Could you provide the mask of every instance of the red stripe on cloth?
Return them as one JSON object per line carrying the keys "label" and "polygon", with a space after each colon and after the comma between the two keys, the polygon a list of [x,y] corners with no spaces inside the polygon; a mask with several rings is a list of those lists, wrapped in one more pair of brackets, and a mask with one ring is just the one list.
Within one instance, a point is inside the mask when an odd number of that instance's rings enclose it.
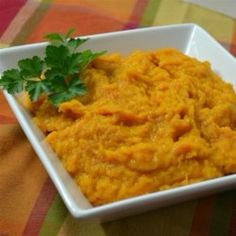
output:
{"label": "red stripe on cloth", "polygon": [[17,122],[15,117],[11,117],[0,114],[0,124],[15,124]]}
{"label": "red stripe on cloth", "polygon": [[26,0],[0,0],[0,36],[1,36],[8,26],[17,13],[20,9],[26,2]]}
{"label": "red stripe on cloth", "polygon": [[221,45],[228,51],[233,55],[236,56],[236,34],[235,37],[235,42],[230,43],[220,42]]}
{"label": "red stripe on cloth", "polygon": [[125,24],[124,29],[128,29],[137,28],[139,25],[141,18],[146,6],[147,6],[148,2],[148,0],[137,0],[137,1],[132,12],[128,23]]}
{"label": "red stripe on cloth", "polygon": [[46,214],[52,203],[55,197],[57,192],[49,177],[48,177],[44,184],[40,193],[32,210],[25,227],[22,235],[27,236],[38,235],[39,232],[44,219]]}
{"label": "red stripe on cloth", "polygon": [[231,54],[235,56],[236,58],[236,44],[232,44],[230,50]]}
{"label": "red stripe on cloth", "polygon": [[236,58],[236,21],[234,24],[234,32],[231,44],[230,51]]}
{"label": "red stripe on cloth", "polygon": [[228,51],[230,51],[231,44],[229,43],[224,42],[220,42],[221,45]]}
{"label": "red stripe on cloth", "polygon": [[200,236],[198,235],[205,236],[205,235],[207,236],[209,232],[209,225],[212,213],[212,210],[214,199],[213,197],[207,197],[209,198],[205,198],[199,201],[195,210],[195,212],[192,224],[191,231],[189,235],[190,236]]}

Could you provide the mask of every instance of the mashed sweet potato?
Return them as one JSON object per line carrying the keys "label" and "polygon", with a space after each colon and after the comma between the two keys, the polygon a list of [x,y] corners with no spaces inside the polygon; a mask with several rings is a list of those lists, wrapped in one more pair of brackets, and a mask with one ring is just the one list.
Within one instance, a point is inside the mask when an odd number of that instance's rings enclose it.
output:
{"label": "mashed sweet potato", "polygon": [[115,54],[101,56],[91,63],[81,76],[87,87],[88,91],[86,95],[61,104],[58,109],[51,106],[45,98],[32,105],[35,123],[46,133],[46,138],[82,191],[93,205],[98,205],[138,195],[204,180],[236,172],[236,95],[231,85],[224,82],[212,71],[208,62],[200,62],[173,49],[164,49],[153,52],[147,52],[135,51],[127,57]]}

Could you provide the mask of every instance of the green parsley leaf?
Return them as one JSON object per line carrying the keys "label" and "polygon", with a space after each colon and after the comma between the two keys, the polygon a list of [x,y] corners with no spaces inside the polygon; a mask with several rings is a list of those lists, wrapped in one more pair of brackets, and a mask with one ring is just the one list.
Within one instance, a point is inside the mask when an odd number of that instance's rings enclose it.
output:
{"label": "green parsley leaf", "polygon": [[[66,47],[62,45],[58,47],[54,46],[48,46],[46,50],[46,57],[45,59],[47,66],[51,67],[54,71],[50,70],[50,77],[52,72],[56,73],[58,75],[62,75],[66,76],[74,74],[79,72],[79,68],[78,63],[80,62],[78,53],[70,54],[67,47]],[[46,78],[49,74],[47,73],[46,73]]]}
{"label": "green parsley leaf", "polygon": [[73,92],[74,96],[80,95],[81,96],[86,94],[86,88],[84,84],[85,83],[82,83],[79,77],[73,77],[70,81],[68,85],[68,87],[70,91],[71,95]]}
{"label": "green parsley leaf", "polygon": [[65,35],[60,34],[56,33],[52,33],[45,35],[45,38],[53,45],[59,46],[62,45],[67,45],[67,41],[68,42],[72,39],[69,39],[75,31],[75,30],[76,29],[72,28],[70,29],[69,29]]}
{"label": "green parsley leaf", "polygon": [[42,81],[28,81],[26,87],[26,89],[28,93],[31,100],[32,101],[36,101],[40,96],[41,95],[46,92],[46,94],[49,90],[47,86],[47,85],[44,80],[40,80]]}
{"label": "green parsley leaf", "polygon": [[63,38],[60,34],[56,33],[52,33],[45,35],[44,39],[45,38],[50,42],[53,44],[62,43],[64,43],[64,39],[65,41],[64,36]]}
{"label": "green parsley leaf", "polygon": [[28,59],[23,59],[19,61],[18,62],[18,67],[19,65],[21,75],[25,78],[29,78],[40,77],[42,73],[43,69],[44,62],[37,56],[32,57],[34,58]]}
{"label": "green parsley leaf", "polygon": [[49,90],[47,94],[49,95],[55,93],[62,91],[67,89],[67,83],[64,76],[59,74],[60,75],[54,75],[54,76],[44,80],[47,85],[47,87]]}
{"label": "green parsley leaf", "polygon": [[79,78],[73,78],[67,86],[65,90],[65,88],[57,91],[58,92],[53,93],[48,96],[49,101],[50,101],[56,106],[57,106],[61,103],[69,100],[79,95],[80,96],[85,94],[86,93],[86,89],[85,85],[81,82]]}
{"label": "green parsley leaf", "polygon": [[70,28],[67,32],[66,31],[65,38],[71,38],[72,34],[76,31],[75,30],[74,28]]}
{"label": "green parsley leaf", "polygon": [[0,86],[7,90],[10,94],[18,93],[22,91],[23,91],[24,85],[24,79],[21,75],[20,71],[17,69],[12,69],[4,71],[2,76],[0,80]]}
{"label": "green parsley leaf", "polygon": [[69,57],[68,58],[65,64],[66,70],[67,68],[67,73],[68,75],[72,75],[79,72],[80,70],[79,66],[78,66],[81,61],[81,54],[79,53],[75,53],[73,54]]}
{"label": "green parsley leaf", "polygon": [[86,87],[79,77],[81,73],[89,63],[97,57],[105,53],[103,52],[94,53],[90,50],[86,50],[81,52],[77,52],[78,47],[80,46],[88,40],[87,38],[82,39],[78,38],[69,38],[73,33],[75,29],[70,29],[65,35],[54,33],[49,34],[45,36],[49,41],[49,45],[46,47],[44,60],[37,56],[30,58],[23,59],[18,62],[18,69],[13,69],[5,71],[1,77],[0,82],[0,87],[6,89],[9,93],[14,94],[24,90],[28,93],[31,100],[35,101],[43,94],[47,95],[48,100],[54,105],[57,106],[61,103],[71,99],[77,96],[83,96],[86,92]]}
{"label": "green parsley leaf", "polygon": [[53,83],[55,82],[56,84],[56,81],[54,81],[55,78],[59,76],[62,76],[63,80],[64,78],[61,72],[56,69],[58,68],[51,68],[53,69],[48,69],[44,74],[44,75],[48,82],[49,81]]}
{"label": "green parsley leaf", "polygon": [[76,38],[71,38],[67,43],[67,44],[71,49],[73,52],[80,46],[88,40],[88,38],[80,39],[82,38],[78,38],[74,39]]}
{"label": "green parsley leaf", "polygon": [[52,68],[56,68],[62,71],[64,70],[64,66],[67,60],[70,53],[67,47],[62,45],[59,46],[59,47],[52,45],[50,45],[46,47],[46,54],[45,61],[47,66]]}
{"label": "green parsley leaf", "polygon": [[85,50],[87,51],[83,51],[80,56],[80,60],[78,64],[79,68],[80,71],[84,69],[85,69],[86,66],[97,57],[105,53],[105,51],[100,52],[96,53],[92,53],[92,51],[90,50]]}

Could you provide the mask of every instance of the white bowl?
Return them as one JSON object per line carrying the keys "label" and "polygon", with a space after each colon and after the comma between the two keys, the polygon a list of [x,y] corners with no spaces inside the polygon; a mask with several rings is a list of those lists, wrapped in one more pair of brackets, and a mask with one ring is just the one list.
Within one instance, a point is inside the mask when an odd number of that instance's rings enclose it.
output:
{"label": "white bowl", "polygon": [[[110,220],[141,212],[156,208],[161,207],[232,188],[236,186],[236,174],[231,175],[181,187],[177,187],[169,190],[161,191],[131,198],[100,206],[94,207],[90,204],[80,191],[79,188],[68,174],[57,157],[48,145],[44,141],[44,136],[40,130],[35,126],[28,111],[22,106],[16,97],[4,92],[7,99],[21,126],[50,176],[70,212],[75,218],[82,219],[87,219]],[[110,33],[88,36],[91,38],[84,47],[97,51],[102,50],[106,50],[109,52],[120,52],[126,55],[135,49],[150,50],[165,47],[173,47],[190,56],[194,56],[201,60],[207,60],[211,63],[213,68],[224,80],[232,83],[236,88],[236,82],[235,78],[236,72],[236,59],[231,55],[215,40],[205,31],[195,24],[181,24],[168,26],[145,28],[141,29]],[[36,55],[42,55],[45,47],[47,43],[34,44],[8,48],[0,50],[0,73],[7,69],[15,67],[19,59]]]}

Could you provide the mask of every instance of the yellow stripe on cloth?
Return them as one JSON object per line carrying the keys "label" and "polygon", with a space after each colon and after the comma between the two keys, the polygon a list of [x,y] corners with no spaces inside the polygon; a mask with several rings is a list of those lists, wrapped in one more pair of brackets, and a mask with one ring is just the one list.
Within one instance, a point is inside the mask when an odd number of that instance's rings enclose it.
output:
{"label": "yellow stripe on cloth", "polygon": [[194,23],[198,24],[206,30],[215,38],[219,41],[227,43],[231,43],[234,27],[234,23],[235,21],[231,18],[210,10],[191,4],[179,1],[169,0],[162,0],[153,23],[155,25],[161,25],[181,23]]}
{"label": "yellow stripe on cloth", "polygon": [[218,40],[222,42],[226,42],[231,43],[234,27],[234,21],[233,19],[222,14],[218,14],[217,12],[205,9],[198,6],[192,5],[190,5],[190,6],[184,20],[186,22],[194,22],[200,25],[204,28],[214,37]]}
{"label": "yellow stripe on cloth", "polygon": [[1,43],[0,44],[0,48],[4,48],[9,47],[9,44]]}
{"label": "yellow stripe on cloth", "polygon": [[155,25],[162,25],[171,24],[182,23],[184,19],[185,15],[188,10],[189,4],[186,4],[179,1],[167,0],[162,0],[160,4],[159,8],[156,14],[156,16],[153,23]]}

